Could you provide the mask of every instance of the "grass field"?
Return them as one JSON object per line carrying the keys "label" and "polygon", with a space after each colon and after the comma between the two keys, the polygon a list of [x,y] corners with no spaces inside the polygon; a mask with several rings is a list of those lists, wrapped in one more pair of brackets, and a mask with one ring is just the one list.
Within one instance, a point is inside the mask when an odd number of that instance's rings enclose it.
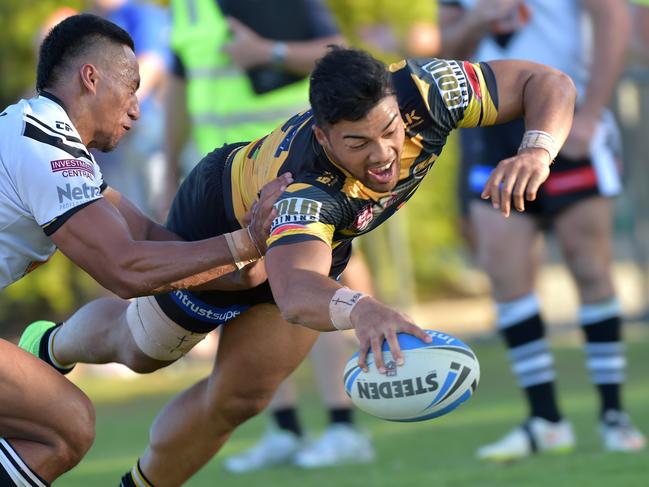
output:
{"label": "grass field", "polygon": [[[596,428],[596,398],[584,368],[583,354],[576,336],[569,333],[553,336],[552,343],[556,353],[561,404],[567,417],[573,421],[578,437],[578,448],[573,454],[559,456],[543,456],[504,466],[484,464],[473,458],[477,446],[496,438],[525,416],[525,408],[508,368],[502,346],[495,339],[473,344],[482,365],[482,380],[476,396],[456,411],[445,417],[419,424],[399,424],[382,421],[358,412],[359,424],[373,435],[379,460],[368,466],[348,466],[315,471],[305,471],[284,467],[238,476],[229,475],[222,470],[219,456],[214,459],[186,485],[193,487],[209,486],[256,487],[345,487],[349,486],[398,487],[422,486],[447,487],[477,486],[482,487],[524,486],[581,487],[649,487],[649,454],[606,454],[602,450]],[[130,380],[98,378],[80,379],[80,384],[97,404],[97,438],[94,446],[81,464],[56,484],[64,487],[117,486],[119,477],[131,466],[145,446],[149,427],[156,414],[175,391],[198,380],[209,369],[180,366],[151,375]],[[645,432],[649,432],[649,325],[636,325],[628,327],[629,379],[625,394],[625,402],[635,421]],[[301,417],[309,430],[316,433],[324,427],[324,414],[312,385],[308,362],[296,374],[301,387]],[[255,418],[241,427],[220,454],[226,455],[243,450],[254,442],[265,427],[263,418]]]}

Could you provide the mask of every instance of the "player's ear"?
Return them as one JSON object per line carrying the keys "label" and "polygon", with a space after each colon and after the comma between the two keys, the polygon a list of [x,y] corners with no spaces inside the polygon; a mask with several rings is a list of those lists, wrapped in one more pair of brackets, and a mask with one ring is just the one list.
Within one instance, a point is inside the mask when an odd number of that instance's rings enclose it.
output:
{"label": "player's ear", "polygon": [[327,137],[326,136],[325,132],[322,128],[317,125],[313,125],[312,129],[316,138],[316,139],[320,145],[327,147],[329,146]]}
{"label": "player's ear", "polygon": [[92,93],[96,93],[98,77],[98,72],[96,67],[92,64],[85,63],[87,64],[83,64],[79,70],[79,74],[81,79],[81,82],[86,89]]}

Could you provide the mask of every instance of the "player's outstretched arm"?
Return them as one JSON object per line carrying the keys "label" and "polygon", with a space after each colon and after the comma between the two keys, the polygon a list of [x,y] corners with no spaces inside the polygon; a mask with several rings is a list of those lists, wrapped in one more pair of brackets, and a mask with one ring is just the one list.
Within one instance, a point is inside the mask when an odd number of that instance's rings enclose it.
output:
{"label": "player's outstretched arm", "polygon": [[381,351],[383,341],[387,340],[394,360],[398,364],[403,364],[403,357],[396,336],[397,332],[406,332],[428,342],[431,338],[414,324],[410,318],[373,298],[366,296],[352,304],[340,303],[343,308],[348,305],[351,310],[347,319],[338,319],[335,326],[332,322],[331,307],[343,286],[328,276],[331,260],[331,249],[325,242],[318,240],[310,240],[304,242],[275,246],[270,249],[265,260],[266,268],[274,297],[284,318],[288,321],[320,331],[332,331],[338,329],[354,328],[360,344],[359,351],[359,364],[365,371],[367,367],[367,354],[371,348],[375,358],[377,368],[382,373],[386,371]]}
{"label": "player's outstretched arm", "polygon": [[[107,197],[96,201],[76,213],[50,237],[58,248],[102,285],[123,298],[165,292],[175,289],[196,287],[238,269],[225,236],[221,236],[193,242],[178,241],[177,236],[148,219],[126,200],[116,200],[118,192],[108,192]],[[291,179],[289,173],[268,184],[253,213],[249,234],[245,229],[239,233],[235,243],[238,261],[254,260],[260,256],[259,250],[265,251],[264,242],[275,214],[273,204]]]}
{"label": "player's outstretched arm", "polygon": [[494,73],[498,95],[498,116],[495,123],[502,123],[523,116],[525,120],[526,134],[517,155],[500,162],[485,185],[482,195],[483,199],[491,199],[494,208],[500,209],[505,216],[509,215],[512,204],[519,211],[524,211],[524,200],[533,201],[541,184],[548,178],[550,165],[569,134],[572,123],[576,94],[576,90],[572,81],[567,75],[546,66],[526,61],[493,61],[488,63]]}

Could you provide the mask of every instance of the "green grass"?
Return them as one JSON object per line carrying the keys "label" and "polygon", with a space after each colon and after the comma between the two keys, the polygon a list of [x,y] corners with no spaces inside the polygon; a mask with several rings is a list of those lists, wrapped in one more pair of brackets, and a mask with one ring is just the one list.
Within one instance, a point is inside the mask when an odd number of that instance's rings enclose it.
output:
{"label": "green grass", "polygon": [[[186,485],[191,487],[210,486],[350,487],[354,486],[391,487],[429,486],[442,487],[495,487],[512,486],[593,487],[602,486],[645,487],[649,485],[649,454],[608,454],[603,452],[596,429],[596,397],[583,366],[583,353],[575,337],[569,334],[552,337],[559,375],[559,393],[564,414],[574,423],[578,437],[578,448],[573,454],[559,456],[541,456],[505,466],[485,464],[474,459],[475,448],[496,438],[525,417],[525,406],[511,376],[502,346],[496,340],[473,344],[482,365],[482,380],[476,396],[458,410],[443,418],[416,424],[399,424],[382,421],[357,412],[359,423],[373,435],[379,460],[370,466],[348,466],[315,471],[302,471],[287,467],[238,476],[230,475],[222,471],[220,457],[247,449],[265,428],[264,418],[254,418],[236,432],[219,457],[214,459]],[[174,392],[198,380],[208,369],[181,367],[131,380],[105,379],[86,379],[79,382],[97,404],[97,438],[95,444],[82,463],[56,484],[63,486],[117,486],[119,478],[132,464],[145,447],[149,427],[156,414]],[[629,380],[625,392],[625,402],[635,421],[645,432],[649,432],[649,326],[633,326],[628,332]],[[325,414],[313,389],[309,365],[305,364],[297,373],[302,393],[300,414],[309,431],[318,432],[324,427]]]}

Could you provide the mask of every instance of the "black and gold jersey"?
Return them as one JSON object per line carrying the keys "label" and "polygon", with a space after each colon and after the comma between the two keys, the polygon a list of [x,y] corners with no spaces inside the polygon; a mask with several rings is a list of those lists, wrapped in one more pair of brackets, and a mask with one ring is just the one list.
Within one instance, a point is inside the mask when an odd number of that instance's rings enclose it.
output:
{"label": "black and gold jersey", "polygon": [[236,150],[230,159],[231,207],[226,209],[232,217],[240,221],[255,199],[260,188],[279,174],[290,170],[295,180],[275,203],[279,214],[273,223],[268,243],[270,247],[313,239],[320,239],[335,248],[377,227],[410,198],[441,152],[451,131],[456,128],[490,125],[496,121],[498,101],[494,76],[488,65],[433,58],[402,60],[389,67],[406,133],[398,184],[390,193],[375,193],[353,177],[327,155],[315,138],[312,129],[314,120],[310,111],[297,114],[270,134]]}

